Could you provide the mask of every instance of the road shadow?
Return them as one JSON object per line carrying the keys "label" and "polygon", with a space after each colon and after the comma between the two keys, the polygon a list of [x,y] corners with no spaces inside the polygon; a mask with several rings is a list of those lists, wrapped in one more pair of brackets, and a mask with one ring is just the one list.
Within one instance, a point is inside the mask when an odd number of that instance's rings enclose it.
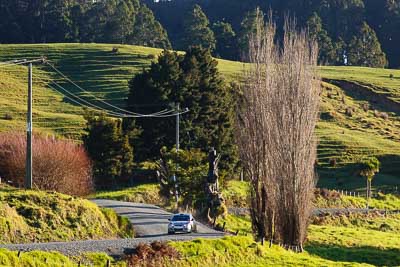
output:
{"label": "road shadow", "polygon": [[377,266],[400,266],[400,249],[379,249],[381,248],[367,246],[355,247],[331,246],[319,243],[313,242],[307,244],[305,249],[308,253],[313,254],[322,258],[333,261],[338,262],[351,262],[364,263],[371,264]]}

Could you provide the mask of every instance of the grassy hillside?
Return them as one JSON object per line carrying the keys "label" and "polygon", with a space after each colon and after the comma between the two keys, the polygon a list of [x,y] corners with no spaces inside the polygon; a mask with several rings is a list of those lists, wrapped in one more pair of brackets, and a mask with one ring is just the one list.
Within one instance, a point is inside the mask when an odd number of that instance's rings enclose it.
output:
{"label": "grassy hillside", "polygon": [[109,209],[101,209],[96,205],[90,201],[57,193],[37,191],[28,191],[5,187],[0,185],[0,243],[20,243],[77,240],[94,239],[107,239],[120,237],[133,236],[133,231],[129,222],[126,218],[118,217],[115,212]]}
{"label": "grassy hillside", "polygon": [[[400,185],[400,70],[389,70],[353,67],[321,67],[321,76],[331,84],[326,83],[322,94],[321,119],[318,125],[317,134],[320,142],[319,146],[320,186],[335,188],[362,189],[365,181],[355,176],[354,163],[366,155],[374,155],[379,157],[383,163],[382,170],[373,182],[373,186],[383,187]],[[22,58],[31,58],[45,56],[63,72],[92,94],[113,104],[124,106],[128,81],[136,73],[147,67],[162,51],[158,49],[124,45],[90,44],[62,44],[36,45],[0,45],[0,61]],[[94,98],[68,83],[48,67],[37,65],[34,70],[34,129],[58,134],[76,139],[84,132],[83,110],[46,85],[49,80],[55,80],[63,86],[90,101]],[[0,131],[25,128],[26,94],[26,67],[0,66]],[[228,80],[237,79],[245,67],[243,63],[220,60],[219,68]],[[329,166],[332,161],[337,162],[334,167]],[[118,52],[113,52],[113,47],[118,47]],[[104,106],[104,104],[94,101],[97,105]],[[364,110],[367,103],[368,110]]]}
{"label": "grassy hillside", "polygon": [[338,216],[316,217],[309,229],[307,241],[305,245],[305,253],[297,254],[275,246],[269,249],[267,245],[263,247],[254,243],[251,233],[250,217],[229,215],[226,220],[226,227],[232,231],[239,230],[239,237],[228,237],[221,240],[202,240],[172,244],[183,252],[185,259],[180,266],[287,266],[365,266],[369,265],[376,266],[400,266],[400,215],[392,215],[385,217],[376,214],[347,216],[342,214]]}
{"label": "grassy hillside", "polygon": [[[294,253],[283,249],[277,246],[270,248],[266,245],[255,244],[251,236],[226,237],[220,240],[197,240],[189,242],[177,242],[171,244],[183,253],[184,259],[176,264],[176,266],[398,266],[400,263],[400,234],[398,228],[389,231],[368,229],[360,226],[350,227],[323,225],[322,226],[312,225],[309,232],[308,240],[306,244],[304,253]],[[247,221],[247,229],[250,229],[250,222]],[[367,236],[371,238],[364,238]]]}
{"label": "grassy hillside", "polygon": [[37,267],[75,267],[80,266],[84,267],[101,266],[106,266],[108,261],[115,267],[121,267],[126,266],[125,261],[116,261],[111,257],[104,253],[86,253],[80,256],[69,258],[57,252],[32,251],[28,252],[22,252],[19,256],[17,251],[11,251],[4,249],[0,249],[0,266],[11,267],[24,267],[28,266]]}

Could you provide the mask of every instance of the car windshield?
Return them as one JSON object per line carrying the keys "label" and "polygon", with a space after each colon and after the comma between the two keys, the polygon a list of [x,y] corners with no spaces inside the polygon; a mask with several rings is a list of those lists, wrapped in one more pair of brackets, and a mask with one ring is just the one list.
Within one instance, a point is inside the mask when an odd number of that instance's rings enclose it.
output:
{"label": "car windshield", "polygon": [[175,215],[174,217],[173,215],[172,221],[189,221],[189,217],[190,219],[189,215]]}

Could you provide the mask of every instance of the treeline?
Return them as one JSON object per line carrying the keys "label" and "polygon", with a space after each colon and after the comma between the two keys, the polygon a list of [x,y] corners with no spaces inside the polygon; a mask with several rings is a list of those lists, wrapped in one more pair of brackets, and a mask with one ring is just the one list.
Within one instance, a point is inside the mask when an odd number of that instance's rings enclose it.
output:
{"label": "treeline", "polygon": [[[240,51],[245,51],[246,37],[251,30],[257,6],[265,14],[272,10],[274,19],[278,24],[278,28],[282,29],[285,15],[295,16],[300,27],[309,27],[319,42],[321,48],[320,63],[326,64],[371,66],[378,67],[386,66],[395,67],[400,67],[400,51],[398,47],[400,40],[400,0],[310,0],[306,1],[290,0],[212,0],[183,0],[163,1],[155,3],[151,0],[145,0],[169,34],[173,47],[177,49],[186,49],[187,43],[191,38],[188,34],[190,28],[197,29],[192,25],[188,25],[188,22],[209,22],[207,27],[213,32],[214,37],[210,43],[215,55],[232,59],[241,59],[242,55]],[[202,10],[205,17],[198,10]],[[196,20],[190,17],[199,17]],[[175,16],[170,16],[172,11]],[[204,29],[200,32],[207,33]]]}
{"label": "treeline", "polygon": [[166,31],[155,18],[151,10],[137,0],[110,0],[104,1],[70,0],[2,0],[0,4],[0,43],[40,43],[63,42],[95,42],[110,43],[133,44],[154,47],[167,48],[171,47]]}
{"label": "treeline", "polygon": [[3,0],[0,3],[0,43],[39,43],[62,42],[92,42],[130,44],[164,48],[172,48],[185,51],[192,45],[200,45],[211,50],[214,56],[234,60],[243,60],[243,51],[247,51],[248,36],[254,31],[254,23],[257,12],[263,16],[272,10],[273,20],[277,22],[278,29],[282,29],[285,15],[296,17],[299,27],[309,27],[311,34],[318,40],[321,51],[319,60],[321,64],[340,65],[352,65],[376,67],[400,67],[400,51],[398,47],[400,40],[400,0],[310,0],[306,1],[290,0],[212,0],[179,0],[155,2],[151,0],[143,0],[147,5],[136,0],[101,0],[95,1],[79,0]]}

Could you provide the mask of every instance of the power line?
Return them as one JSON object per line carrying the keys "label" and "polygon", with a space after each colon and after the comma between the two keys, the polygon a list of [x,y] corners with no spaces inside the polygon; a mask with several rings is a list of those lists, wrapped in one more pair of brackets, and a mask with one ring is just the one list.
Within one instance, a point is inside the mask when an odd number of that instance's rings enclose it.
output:
{"label": "power line", "polygon": [[[152,115],[161,115],[162,113],[162,111],[150,114],[143,114],[132,112],[128,110],[118,107],[107,102],[97,98],[95,95],[88,91],[84,89],[69,78],[59,70],[52,64],[50,62],[46,61],[45,63],[51,67],[51,68],[65,79],[71,83],[82,91],[90,95],[98,101],[104,104],[113,108],[132,115],[143,117],[152,117]],[[171,111],[167,111],[164,113],[170,113],[174,112],[173,110]]]}
{"label": "power line", "polygon": [[[47,84],[49,87],[58,92],[71,101],[80,106],[88,107],[97,111],[104,112],[108,115],[116,117],[125,118],[150,118],[148,117],[155,118],[163,118],[172,117],[183,114],[188,112],[188,108],[183,111],[169,110],[164,110],[154,113],[146,115],[147,114],[137,115],[133,115],[121,113],[106,109],[92,103],[80,97],[66,89],[53,80],[45,81],[44,79],[40,78],[35,75],[35,78]],[[49,84],[51,83],[60,89],[57,89]],[[65,91],[68,95],[64,94]],[[80,103],[83,102],[84,104]]]}
{"label": "power line", "polygon": [[[144,117],[163,118],[172,117],[183,114],[188,112],[187,108],[183,111],[170,110],[166,109],[156,112],[149,114],[142,114],[129,111],[118,107],[100,99],[90,92],[84,89],[78,85],[42,57],[42,58],[33,59],[29,60],[25,59],[13,60],[2,62],[0,62],[0,67],[14,66],[27,64],[37,62],[42,62],[46,63],[66,80],[71,83],[82,91],[88,94],[98,101],[116,109],[123,111],[124,113],[117,112],[113,110],[106,109],[92,103],[82,98],[66,89],[53,80],[46,81],[36,75],[34,76],[45,84],[61,94],[66,98],[78,105],[84,107],[88,107],[97,111],[105,112],[107,114],[115,117],[130,118],[140,118]],[[49,84],[52,83],[60,89],[57,89]],[[64,94],[65,91],[68,95]],[[62,90],[63,92],[59,91]],[[83,102],[84,104],[80,103]]]}
{"label": "power line", "polygon": [[[108,115],[110,115],[116,117],[126,117],[126,115],[121,113],[114,112],[103,108],[87,101],[84,99],[72,93],[57,83],[53,81],[49,81],[51,82],[46,84],[48,86],[61,94],[66,98],[76,104],[80,106],[96,110],[98,112],[104,112]],[[60,89],[57,89],[49,84],[52,83]],[[43,82],[45,82],[44,80],[37,77],[35,77]],[[63,91],[70,95],[71,96],[69,96],[62,92]],[[84,104],[80,103],[82,102],[86,104]],[[74,97],[76,98],[74,100],[73,96]]]}

